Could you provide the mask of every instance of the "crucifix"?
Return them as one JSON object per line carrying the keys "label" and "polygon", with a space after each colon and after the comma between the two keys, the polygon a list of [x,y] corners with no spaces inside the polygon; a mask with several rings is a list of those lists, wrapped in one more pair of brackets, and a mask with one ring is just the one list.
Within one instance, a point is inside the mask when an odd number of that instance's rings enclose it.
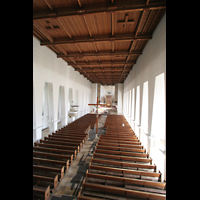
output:
{"label": "crucifix", "polygon": [[97,99],[97,103],[95,104],[87,104],[90,106],[96,106],[97,111],[96,112],[96,138],[98,138],[97,133],[98,135],[98,106],[100,105],[104,106],[107,104],[100,104],[98,100],[98,96]]}

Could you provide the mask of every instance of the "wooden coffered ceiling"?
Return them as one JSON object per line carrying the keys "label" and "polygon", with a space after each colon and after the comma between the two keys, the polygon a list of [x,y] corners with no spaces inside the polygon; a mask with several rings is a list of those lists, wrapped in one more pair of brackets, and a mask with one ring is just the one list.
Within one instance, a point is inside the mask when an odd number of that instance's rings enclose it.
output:
{"label": "wooden coffered ceiling", "polygon": [[33,35],[40,40],[41,46],[46,46],[56,53],[58,59],[62,59],[72,66],[81,74],[93,83],[100,83],[103,85],[112,85],[116,83],[123,83],[133,67],[148,41],[152,39],[152,35],[155,29],[162,18],[166,11],[166,0],[131,0],[127,1],[117,0],[46,0],[33,0]]}

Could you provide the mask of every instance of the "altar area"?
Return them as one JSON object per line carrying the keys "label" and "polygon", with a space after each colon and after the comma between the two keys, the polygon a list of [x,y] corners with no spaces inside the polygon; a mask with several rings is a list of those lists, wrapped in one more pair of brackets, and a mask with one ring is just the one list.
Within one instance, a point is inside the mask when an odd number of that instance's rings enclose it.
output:
{"label": "altar area", "polygon": [[106,100],[105,104],[106,102],[106,107],[111,107],[112,105],[112,95],[106,95]]}
{"label": "altar area", "polygon": [[106,107],[111,108],[113,105],[114,107],[115,97],[115,86],[102,86],[101,84],[99,98],[100,99],[100,103],[102,103],[106,104]]}

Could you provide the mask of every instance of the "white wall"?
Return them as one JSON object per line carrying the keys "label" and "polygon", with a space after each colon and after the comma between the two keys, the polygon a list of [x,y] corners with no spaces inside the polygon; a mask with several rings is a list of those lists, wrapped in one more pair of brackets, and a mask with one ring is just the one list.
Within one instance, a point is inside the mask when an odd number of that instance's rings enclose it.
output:
{"label": "white wall", "polygon": [[123,83],[119,83],[118,86],[118,93],[117,106],[117,110],[118,114],[122,114],[123,110],[122,111],[123,107],[123,88],[124,84]]}
{"label": "white wall", "polygon": [[[92,104],[96,104],[97,102],[97,85],[99,85],[95,83],[91,83],[91,91],[90,102],[88,103]],[[96,107],[94,106],[89,106],[89,112],[93,111],[93,108],[95,113],[96,111]]]}
{"label": "white wall", "polygon": [[89,81],[81,75],[70,66],[68,66],[66,62],[59,58],[57,58],[57,55],[45,46],[40,46],[40,42],[33,36],[33,142],[41,138],[42,122],[42,112],[44,89],[45,83],[52,83],[52,90],[53,96],[51,100],[52,106],[52,115],[50,119],[49,124],[50,132],[57,130],[58,114],[59,87],[62,86],[64,87],[64,97],[65,103],[62,107],[62,117],[62,125],[66,125],[68,116],[68,98],[69,88],[72,88],[74,95],[78,93],[79,99],[79,103],[83,103],[82,107],[79,110],[79,116],[88,113],[88,105],[87,105],[90,101],[91,86],[91,82]]}
{"label": "white wall", "polygon": [[[157,169],[163,173],[163,177],[166,181],[165,159],[165,155],[160,151],[161,147],[165,152],[165,145],[158,145],[165,140],[165,109],[166,104],[165,100],[166,94],[165,90],[166,86],[166,14],[165,14],[154,32],[151,40],[149,41],[144,49],[142,54],[137,61],[124,83],[124,96],[128,96],[129,91],[134,89],[135,93],[134,101],[135,105],[129,106],[130,110],[133,106],[139,105],[139,108],[135,107],[134,112],[131,112],[131,118],[128,116],[127,112],[124,112],[125,117],[131,119],[131,123],[134,130],[141,140],[142,143],[145,147],[155,163],[157,165]],[[126,110],[127,105],[123,104],[123,110]],[[139,96],[137,96],[138,92],[138,88],[140,88]],[[155,129],[156,124],[160,127]],[[157,85],[162,83],[162,87]],[[148,124],[145,122],[148,118]],[[144,110],[146,110],[146,114],[145,115]],[[151,128],[153,123],[153,129]],[[143,93],[143,89],[145,90]],[[162,108],[161,110],[160,105]]]}

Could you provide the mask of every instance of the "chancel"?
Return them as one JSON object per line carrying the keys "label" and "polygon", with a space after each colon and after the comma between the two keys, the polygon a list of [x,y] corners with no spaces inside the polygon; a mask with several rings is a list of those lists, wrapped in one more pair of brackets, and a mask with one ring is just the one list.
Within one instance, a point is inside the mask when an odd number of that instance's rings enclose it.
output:
{"label": "chancel", "polygon": [[166,1],[154,0],[121,1],[111,0],[100,1],[68,0],[64,1],[52,0],[33,0],[33,199],[38,200],[64,200],[74,199],[83,200],[106,199],[110,200],[117,199],[166,199],[166,80]]}

